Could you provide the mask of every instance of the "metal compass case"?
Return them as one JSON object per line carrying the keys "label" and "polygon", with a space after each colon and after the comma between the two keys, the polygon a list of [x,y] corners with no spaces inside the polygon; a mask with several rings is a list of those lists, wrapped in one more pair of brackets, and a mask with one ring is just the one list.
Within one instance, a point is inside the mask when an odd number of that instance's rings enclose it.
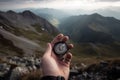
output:
{"label": "metal compass case", "polygon": [[53,48],[53,52],[59,57],[61,57],[66,54],[69,49],[67,43],[63,42],[59,42],[55,43],[55,44]]}

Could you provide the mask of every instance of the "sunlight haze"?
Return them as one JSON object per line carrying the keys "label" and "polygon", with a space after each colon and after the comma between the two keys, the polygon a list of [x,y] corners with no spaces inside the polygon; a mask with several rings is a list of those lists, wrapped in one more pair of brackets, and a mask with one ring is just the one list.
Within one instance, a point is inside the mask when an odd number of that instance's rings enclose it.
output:
{"label": "sunlight haze", "polygon": [[73,10],[77,9],[90,10],[92,10],[101,9],[113,7],[120,7],[120,1],[118,0],[0,0],[0,9],[3,10],[11,9],[26,8],[47,8],[62,9],[75,9]]}

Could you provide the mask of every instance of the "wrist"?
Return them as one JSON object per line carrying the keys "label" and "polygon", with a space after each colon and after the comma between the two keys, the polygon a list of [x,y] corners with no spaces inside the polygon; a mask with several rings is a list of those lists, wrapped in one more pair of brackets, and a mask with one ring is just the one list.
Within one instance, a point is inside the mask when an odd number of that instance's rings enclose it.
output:
{"label": "wrist", "polygon": [[40,79],[43,80],[64,80],[66,79],[62,76],[44,76]]}

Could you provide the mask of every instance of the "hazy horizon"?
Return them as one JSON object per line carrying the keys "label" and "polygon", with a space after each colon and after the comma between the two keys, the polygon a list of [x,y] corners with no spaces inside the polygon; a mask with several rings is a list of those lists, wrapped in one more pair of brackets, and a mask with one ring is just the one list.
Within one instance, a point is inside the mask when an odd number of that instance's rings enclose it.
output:
{"label": "hazy horizon", "polygon": [[120,8],[120,0],[0,0],[0,10],[4,11],[9,10],[13,10],[26,9],[30,10],[31,9],[35,9],[48,8],[53,9],[62,10],[69,13],[74,14],[78,14],[76,15],[83,14],[87,14],[98,13],[105,16],[109,16],[114,17],[118,19],[120,19],[120,10],[119,12]]}
{"label": "hazy horizon", "polygon": [[72,9],[77,10],[77,9],[90,10],[105,9],[109,9],[107,8],[114,10],[118,10],[120,9],[120,5],[118,4],[120,4],[120,0],[0,0],[0,10],[7,10],[14,9],[29,8],[48,8],[59,9],[63,9],[72,10],[70,9],[74,10]]}

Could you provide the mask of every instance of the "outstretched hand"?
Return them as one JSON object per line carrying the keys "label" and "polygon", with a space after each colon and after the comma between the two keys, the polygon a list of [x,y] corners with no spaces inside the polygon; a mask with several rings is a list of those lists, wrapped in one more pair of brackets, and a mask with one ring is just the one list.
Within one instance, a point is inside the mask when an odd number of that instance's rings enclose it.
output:
{"label": "outstretched hand", "polygon": [[[66,79],[64,80],[68,80],[69,73],[70,67],[70,63],[72,58],[72,54],[69,52],[66,53],[63,57],[63,59],[59,59],[54,53],[52,50],[54,45],[55,45],[55,43],[62,41],[63,41],[65,42],[69,40],[68,36],[64,36],[63,34],[60,34],[58,35],[54,38],[52,42],[47,44],[47,48],[45,53],[44,54],[42,58],[42,64],[43,76],[62,76]],[[73,48],[73,44],[68,44],[69,49]]]}

